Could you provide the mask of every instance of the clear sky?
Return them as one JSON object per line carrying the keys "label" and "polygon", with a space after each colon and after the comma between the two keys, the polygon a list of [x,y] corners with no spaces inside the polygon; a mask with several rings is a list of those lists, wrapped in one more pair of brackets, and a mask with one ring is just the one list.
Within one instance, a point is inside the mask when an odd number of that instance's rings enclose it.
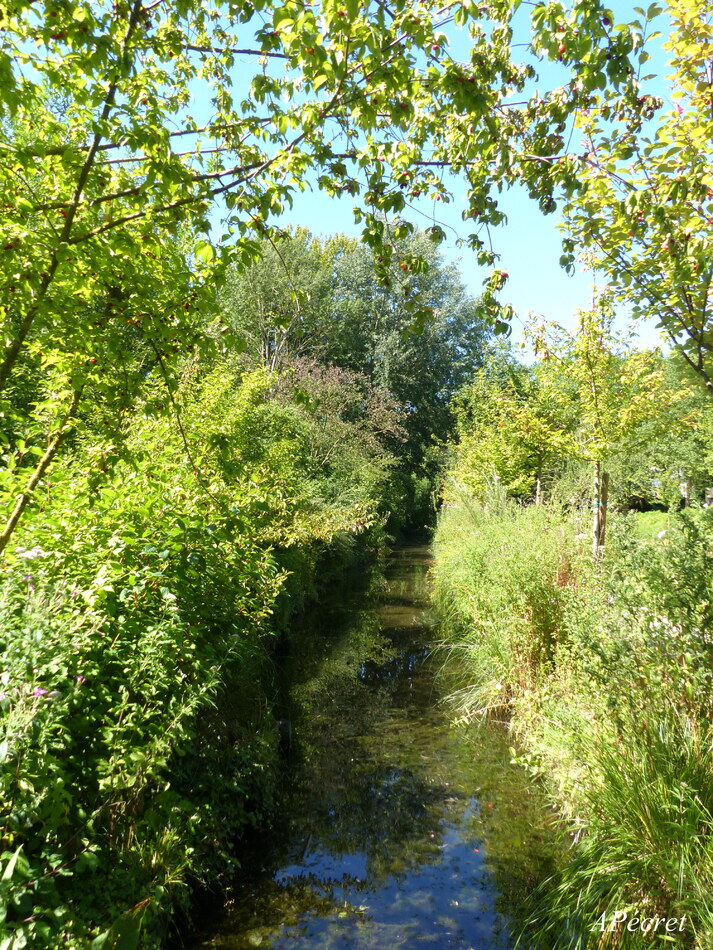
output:
{"label": "clear sky", "polygon": [[[530,312],[572,327],[574,310],[591,306],[594,275],[581,270],[569,277],[560,266],[561,237],[557,229],[558,212],[545,216],[523,190],[516,189],[502,195],[502,207],[508,218],[507,224],[493,232],[494,247],[501,257],[499,266],[508,271],[509,279],[501,296],[503,302],[512,304],[518,316],[513,323],[513,340],[519,341],[522,322]],[[457,239],[467,236],[468,228],[460,216],[464,206],[456,182],[454,192],[455,200],[450,204],[417,202],[405,216],[418,225],[427,226],[435,221],[445,226],[448,238],[440,248],[448,261],[458,261],[464,283],[475,296],[480,292],[486,271],[477,267],[474,253],[466,247],[457,247]],[[353,201],[347,196],[331,198],[315,189],[296,196],[293,210],[282,218],[283,223],[305,226],[315,233],[324,235],[339,232],[358,237],[362,226],[355,224],[352,213]],[[659,42],[652,50],[651,71],[659,76],[651,90],[667,100],[669,91],[664,80],[666,73],[665,58]],[[559,85],[566,81],[566,69],[554,63],[540,67],[541,87]],[[626,22],[636,17],[634,0],[615,0],[610,4],[616,22]],[[658,345],[661,339],[652,324],[639,330],[640,345],[648,347]],[[456,58],[466,55],[467,35],[460,31],[451,37],[451,49]],[[577,152],[579,145],[575,133],[570,149]],[[527,33],[515,40],[528,41]],[[665,30],[665,20],[662,24],[658,29]]]}

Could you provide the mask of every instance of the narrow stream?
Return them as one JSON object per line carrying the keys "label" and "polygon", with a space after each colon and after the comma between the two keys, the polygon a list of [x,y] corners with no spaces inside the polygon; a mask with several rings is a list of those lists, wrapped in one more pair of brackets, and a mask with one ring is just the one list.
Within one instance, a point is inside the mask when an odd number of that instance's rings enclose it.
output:
{"label": "narrow stream", "polygon": [[195,947],[348,950],[415,948],[456,948],[460,950],[503,950],[512,946],[512,922],[525,896],[550,868],[552,846],[546,809],[522,772],[511,764],[506,735],[496,725],[453,727],[441,700],[446,687],[439,669],[442,659],[429,651],[434,633],[428,622],[426,579],[430,554],[424,546],[398,549],[389,561],[385,588],[377,598],[342,596],[333,608],[321,610],[293,639],[292,654],[284,663],[288,683],[291,762],[279,822],[262,840],[246,883],[238,889],[214,931]]}

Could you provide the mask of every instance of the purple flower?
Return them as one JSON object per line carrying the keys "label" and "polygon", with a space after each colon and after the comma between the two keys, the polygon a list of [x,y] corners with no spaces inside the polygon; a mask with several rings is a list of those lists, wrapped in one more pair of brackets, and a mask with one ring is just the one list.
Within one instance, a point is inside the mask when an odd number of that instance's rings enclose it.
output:
{"label": "purple flower", "polygon": [[49,691],[39,686],[34,688],[33,694],[34,696],[39,697],[47,694],[48,692]]}
{"label": "purple flower", "polygon": [[81,675],[77,675],[76,677],[75,675],[75,683],[79,685],[80,685],[86,682],[86,677],[85,677]]}

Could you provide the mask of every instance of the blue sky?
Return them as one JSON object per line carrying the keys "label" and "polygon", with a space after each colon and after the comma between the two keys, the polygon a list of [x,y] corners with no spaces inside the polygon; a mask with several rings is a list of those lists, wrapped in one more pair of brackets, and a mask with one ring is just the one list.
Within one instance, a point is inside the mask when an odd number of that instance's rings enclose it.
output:
{"label": "blue sky", "polygon": [[[502,194],[502,207],[508,218],[507,224],[493,232],[494,247],[501,256],[500,266],[509,272],[509,280],[502,294],[503,302],[512,304],[517,314],[513,324],[513,338],[517,343],[521,338],[521,324],[531,312],[567,326],[573,326],[574,311],[591,305],[595,275],[581,270],[569,277],[560,267],[561,237],[557,229],[559,214],[544,215],[524,191],[518,189]],[[416,224],[426,226],[436,221],[446,226],[448,239],[440,248],[448,261],[457,261],[465,284],[475,296],[480,292],[485,271],[477,267],[474,254],[466,247],[457,247],[457,238],[466,236],[468,229],[460,216],[464,206],[457,182],[454,188],[454,200],[451,204],[418,202],[407,216]],[[353,202],[349,197],[331,198],[315,190],[296,195],[293,210],[284,216],[283,223],[306,226],[316,234],[326,235],[339,232],[358,237],[362,226],[356,225],[352,213]],[[651,71],[659,77],[650,90],[667,99],[665,55],[659,45],[652,49]],[[561,85],[566,75],[564,68],[553,63],[540,67],[541,87]],[[635,1],[615,0],[610,6],[616,22],[626,22],[635,18]],[[640,346],[657,346],[661,339],[652,324],[639,329]],[[451,37],[451,50],[456,57],[466,54],[468,35],[460,31]],[[578,148],[576,132],[571,144],[574,151]],[[526,32],[515,41],[527,41]],[[661,18],[659,30],[665,29],[665,21]],[[621,314],[620,323],[626,323],[626,314]]]}

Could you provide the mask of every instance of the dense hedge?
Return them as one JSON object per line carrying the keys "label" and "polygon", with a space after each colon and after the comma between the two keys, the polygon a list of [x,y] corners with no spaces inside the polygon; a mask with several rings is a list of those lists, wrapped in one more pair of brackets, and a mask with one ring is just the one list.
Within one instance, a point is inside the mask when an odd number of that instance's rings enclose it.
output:
{"label": "dense hedge", "polygon": [[[344,403],[352,418],[342,418],[337,394],[354,379],[316,377],[302,383],[324,397],[321,408],[296,401],[274,375],[222,366],[207,372],[189,371],[179,394],[181,421],[151,414],[136,416],[114,456],[97,459],[93,441],[75,444],[44,489],[9,554],[0,594],[0,722],[3,730],[0,748],[0,916],[2,949],[159,946],[169,913],[186,902],[191,882],[214,880],[240,862],[240,834],[270,811],[279,736],[271,709],[276,694],[272,661],[276,633],[307,593],[319,589],[321,568],[329,559],[332,570],[378,544],[391,457],[364,415]],[[325,428],[331,411],[341,450],[328,459]]]}

